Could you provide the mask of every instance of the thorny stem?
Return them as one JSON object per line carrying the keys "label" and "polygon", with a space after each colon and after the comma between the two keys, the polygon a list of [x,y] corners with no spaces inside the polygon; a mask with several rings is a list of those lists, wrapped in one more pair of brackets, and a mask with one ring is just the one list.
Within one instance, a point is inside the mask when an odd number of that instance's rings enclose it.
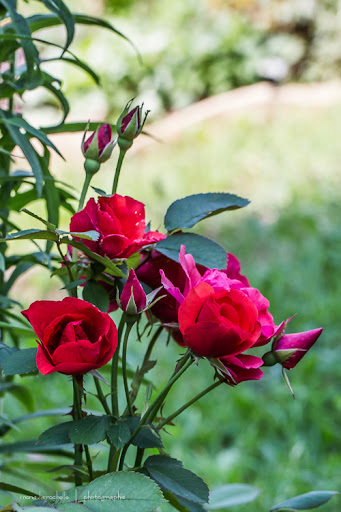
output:
{"label": "thorny stem", "polygon": [[[57,241],[56,243],[58,251],[63,261],[68,273],[69,277],[70,283],[74,281],[74,277],[72,271],[70,267],[70,264],[71,262],[67,260],[67,259],[63,253],[60,246],[60,243]],[[77,287],[69,289],[70,296],[78,298],[77,297]]]}
{"label": "thorny stem", "polygon": [[94,376],[94,382],[96,387],[97,393],[98,398],[102,405],[104,410],[105,410],[106,414],[110,415],[111,413],[110,409],[108,405],[105,397],[102,390],[99,379],[98,378]]}
{"label": "thorny stem", "polygon": [[79,202],[78,211],[77,209],[78,212],[82,210],[84,205],[86,194],[88,189],[93,175],[90,173],[86,173],[80,198]]}
{"label": "thorny stem", "polygon": [[112,415],[119,417],[118,394],[118,388],[117,384],[118,372],[118,366],[120,346],[122,334],[125,322],[124,315],[122,315],[120,323],[118,329],[118,344],[112,360],[111,379],[111,391],[112,411]]}

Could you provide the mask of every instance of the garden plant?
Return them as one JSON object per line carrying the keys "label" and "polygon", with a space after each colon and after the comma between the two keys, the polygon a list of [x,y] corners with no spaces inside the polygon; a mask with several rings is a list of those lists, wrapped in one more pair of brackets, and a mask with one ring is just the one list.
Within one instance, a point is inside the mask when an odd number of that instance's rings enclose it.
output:
{"label": "garden plant", "polygon": [[[156,230],[146,221],[144,204],[129,195],[129,190],[119,190],[119,178],[134,141],[144,132],[148,111],[130,99],[115,124],[67,123],[68,103],[62,91],[62,81],[44,70],[49,61],[60,60],[79,67],[98,82],[98,75],[70,51],[76,23],[101,27],[127,39],[123,34],[104,20],[71,12],[61,0],[28,1],[29,7],[44,6],[49,12],[21,15],[14,0],[0,0],[0,143],[1,218],[0,263],[0,401],[0,436],[25,428],[25,423],[44,416],[60,416],[54,425],[41,433],[38,439],[0,444],[0,453],[6,455],[0,465],[1,477],[0,486],[2,511],[60,511],[70,512],[118,510],[147,512],[167,506],[183,512],[214,510],[251,501],[259,494],[249,485],[227,484],[210,492],[204,481],[165,451],[163,438],[171,432],[177,418],[198,400],[219,387],[223,402],[231,388],[242,386],[244,381],[260,380],[269,366],[280,365],[287,386],[292,393],[288,375],[317,341],[322,331],[320,327],[304,332],[295,332],[295,304],[292,318],[272,318],[269,301],[242,272],[238,258],[210,239],[190,231],[201,220],[248,206],[249,201],[232,193],[223,192],[188,195],[172,203],[165,214],[163,230]],[[71,187],[53,177],[50,164],[50,151],[60,154],[48,134],[83,130],[84,179],[79,196]],[[68,296],[61,300],[32,300],[31,305],[20,313],[20,297],[10,295],[12,286],[21,275],[37,264],[49,269],[54,279],[60,279]],[[21,417],[12,417],[10,403],[14,395],[27,405],[30,400],[30,379],[38,374],[42,386],[49,388],[50,374],[55,373],[73,389],[73,403],[51,403],[52,409],[31,412]],[[26,92],[43,87],[57,99],[63,113],[59,125],[37,128],[25,120],[20,106]],[[49,492],[43,493],[29,486],[30,463],[35,456],[57,458],[63,462],[48,471],[59,471],[59,485],[50,477]],[[271,510],[305,510],[325,504],[337,492],[313,490],[273,506]],[[190,366],[198,373],[209,370],[213,380],[207,388],[193,389],[193,398],[183,404],[180,386],[191,386],[187,377]],[[148,374],[158,365],[152,352],[160,342],[170,371],[155,383]],[[36,36],[38,30],[64,24],[67,40],[64,46]],[[92,178],[110,158],[113,163],[112,182],[102,190],[91,186]],[[12,478],[18,476],[13,457],[18,452],[32,456],[24,460],[28,484],[14,485]],[[21,230],[12,217],[16,211],[16,219],[28,216],[43,227]],[[131,345],[140,343],[142,354],[135,367],[128,363]],[[29,204],[38,199],[46,204],[46,218],[31,211]],[[178,396],[178,409],[169,411],[167,396],[172,389]],[[43,58],[45,46],[54,46],[59,55],[50,59]],[[179,357],[174,360],[168,356],[168,344],[177,344]],[[62,207],[70,217],[69,226],[59,226]],[[20,150],[31,170],[20,170]],[[89,394],[94,396],[95,409],[87,409]],[[15,253],[15,245],[25,243],[25,252]],[[214,431],[214,417],[206,418]]]}

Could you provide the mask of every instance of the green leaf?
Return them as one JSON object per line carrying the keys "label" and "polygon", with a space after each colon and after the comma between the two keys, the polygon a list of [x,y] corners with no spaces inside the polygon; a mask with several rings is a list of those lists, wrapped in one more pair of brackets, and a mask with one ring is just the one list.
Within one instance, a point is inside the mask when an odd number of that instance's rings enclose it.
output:
{"label": "green leaf", "polygon": [[[65,496],[69,497],[69,501],[73,501],[84,502],[87,511],[98,512],[112,512],[113,508],[117,512],[150,512],[163,503],[163,496],[157,485],[149,478],[139,473],[133,472],[118,472],[104,475],[94,480],[86,486],[70,489],[65,491]],[[58,504],[58,509],[68,512],[73,512],[72,508],[63,500],[62,504]]]}
{"label": "green leaf", "polygon": [[74,237],[78,237],[79,238],[93,241],[97,241],[99,239],[100,235],[100,233],[99,232],[95,230],[91,230],[83,232],[69,232],[71,233],[63,232],[62,232],[58,230],[56,231],[62,234],[70,234]]}
{"label": "green leaf", "polygon": [[35,497],[36,495],[37,494],[30,491],[14,485],[3,482],[0,482],[0,490],[7,491],[18,494]]}
{"label": "green leaf", "polygon": [[8,355],[2,363],[2,369],[7,376],[19,374],[20,375],[31,373],[37,370],[36,363],[36,358],[37,348],[29,348],[27,349],[18,350]]}
{"label": "green leaf", "polygon": [[75,240],[71,240],[66,236],[60,238],[60,243],[65,243],[80,250],[81,251],[90,258],[99,262],[103,264],[106,269],[113,275],[117,277],[122,277],[127,279],[127,276],[107,257],[103,257],[92,251],[86,246],[82,242],[78,242]]}
{"label": "green leaf", "polygon": [[183,468],[181,462],[168,456],[160,455],[155,455],[150,457],[145,461],[144,466],[153,479],[159,484],[161,488],[187,500],[197,503],[208,503],[209,491],[207,486],[203,480],[193,473]]}
{"label": "green leaf", "polygon": [[83,293],[82,295],[84,300],[93,304],[101,311],[108,312],[110,301],[109,295],[103,286],[97,282],[93,280],[89,279],[86,283],[83,289]]}
{"label": "green leaf", "polygon": [[46,220],[34,213],[25,208],[23,208],[19,211],[22,212],[23,212],[36,219],[43,223],[48,229],[54,231],[56,228],[56,226],[48,221]]}
{"label": "green leaf", "polygon": [[5,259],[4,255],[0,252],[0,272],[5,272],[6,267],[5,264]]}
{"label": "green leaf", "polygon": [[28,239],[32,240],[37,239],[49,240],[56,241],[58,240],[57,234],[53,232],[47,230],[33,229],[28,229],[30,230],[25,230],[10,234],[5,238],[0,239],[0,242],[15,240]]}
{"label": "green leaf", "polygon": [[22,128],[28,133],[33,136],[40,140],[43,144],[52,148],[57,154],[63,158],[62,155],[57,148],[48,138],[44,132],[39,129],[37,129],[32,126],[25,120],[22,117],[14,116],[11,117],[7,116],[0,122],[10,124],[17,127]]}
{"label": "green leaf", "polygon": [[64,456],[69,458],[73,458],[73,454],[71,451],[67,451],[61,447],[56,445],[50,445],[46,446],[37,444],[37,440],[33,440],[14,442],[15,443],[0,444],[0,453],[7,453],[11,454],[16,453],[43,453],[60,456]]}
{"label": "green leaf", "polygon": [[222,269],[226,268],[227,258],[227,253],[220,245],[205,237],[192,233],[178,233],[169,236],[156,244],[155,249],[171,259],[172,259],[178,262],[181,245],[186,245],[186,253],[192,254],[197,264],[203,265],[209,268],[213,268]]}
{"label": "green leaf", "polygon": [[60,0],[41,0],[47,8],[58,16],[61,20],[65,26],[67,35],[66,43],[65,44],[64,51],[69,47],[74,37],[75,23],[73,15],[69,10],[65,4]]}
{"label": "green leaf", "polygon": [[168,231],[172,231],[176,229],[187,229],[192,227],[200,221],[228,210],[233,210],[247,206],[249,201],[233,194],[225,193],[207,193],[205,194],[196,194],[177,200],[171,204],[166,213],[165,220],[165,226]]}
{"label": "green leaf", "polygon": [[[74,19],[77,24],[82,24],[96,26],[104,28],[109,30],[113,32],[124,39],[131,44],[131,45],[137,53],[139,55],[138,51],[135,46],[133,42],[126,36],[112,25],[106,21],[99,18],[81,14],[73,14]],[[34,32],[43,28],[51,27],[60,24],[60,20],[56,16],[50,15],[35,15],[27,19],[30,25],[31,31]]]}
{"label": "green leaf", "polygon": [[39,437],[37,445],[62,445],[66,444],[71,443],[69,433],[73,424],[73,420],[69,422],[65,422],[51,427],[43,432]]}
{"label": "green leaf", "polygon": [[73,289],[86,283],[86,279],[82,278],[77,280],[76,280],[69,283],[62,288],[63,289],[68,290]]}
{"label": "green leaf", "polygon": [[112,444],[118,449],[122,448],[130,438],[131,434],[129,427],[125,418],[119,418],[115,424],[111,424],[107,432],[108,437]]}
{"label": "green leaf", "polygon": [[100,79],[96,72],[82,60],[73,58],[65,57],[61,57],[63,58],[56,58],[46,59],[41,62],[54,62],[54,61],[70,63],[71,64],[78,67],[84,71],[89,75],[91,76],[91,77],[97,85],[100,85]]}
{"label": "green leaf", "polygon": [[167,491],[163,491],[164,496],[167,500],[174,508],[180,512],[204,512],[207,510],[199,503],[195,503],[175,495]]}
{"label": "green leaf", "polygon": [[334,495],[339,494],[337,491],[312,491],[292,498],[272,507],[270,512],[275,511],[282,511],[288,510],[292,511],[299,510],[308,510],[319,507],[329,501]]}
{"label": "green leaf", "polygon": [[225,509],[225,508],[250,502],[256,499],[260,492],[259,490],[252,486],[245,484],[229,484],[213,489],[210,493],[210,497],[209,504],[205,506],[209,510]]}
{"label": "green leaf", "polygon": [[[132,444],[140,448],[163,448],[163,444],[159,433],[154,426],[150,424],[145,424],[141,429],[135,438],[132,442]],[[129,427],[131,434],[136,430],[140,423],[140,418],[136,416],[132,416],[127,418],[127,423]]]}
{"label": "green leaf", "polygon": [[82,444],[88,444],[86,445],[97,443],[103,441],[106,437],[106,432],[110,425],[112,420],[111,416],[89,416],[73,422],[69,432],[69,437],[73,443]]}

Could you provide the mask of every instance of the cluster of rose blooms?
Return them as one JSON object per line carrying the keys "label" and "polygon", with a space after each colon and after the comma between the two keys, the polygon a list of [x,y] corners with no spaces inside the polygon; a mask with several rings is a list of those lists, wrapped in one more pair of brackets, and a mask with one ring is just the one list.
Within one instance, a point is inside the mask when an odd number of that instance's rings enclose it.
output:
{"label": "cluster of rose blooms", "polygon": [[[243,381],[259,379],[264,375],[261,366],[279,363],[286,369],[291,369],[297,364],[320,336],[322,329],[316,329],[300,333],[284,334],[288,320],[276,325],[269,309],[269,302],[258,289],[251,286],[246,276],[241,274],[239,260],[232,254],[228,252],[226,269],[211,269],[195,263],[193,256],[186,253],[186,247],[182,245],[178,262],[171,259],[156,250],[153,245],[167,236],[157,231],[146,231],[144,204],[132,198],[115,193],[110,196],[100,196],[97,202],[91,197],[84,208],[71,218],[70,232],[81,232],[96,231],[99,235],[96,241],[82,239],[82,243],[95,253],[120,263],[138,252],[137,264],[130,271],[124,284],[118,283],[111,288],[107,283],[102,283],[112,299],[107,313],[100,311],[90,303],[75,297],[68,297],[61,301],[36,301],[23,314],[31,323],[38,337],[37,367],[43,375],[57,371],[69,375],[80,375],[102,366],[110,361],[117,347],[118,335],[116,325],[108,313],[120,307],[128,320],[136,321],[139,315],[145,314],[150,322],[158,321],[170,332],[176,343],[190,351],[194,357],[207,358],[216,370],[216,375],[230,385],[235,385]],[[97,172],[100,163],[109,157],[114,146],[110,125],[103,125],[87,140],[83,142],[83,151],[88,163],[88,172]],[[125,111],[119,126],[119,145],[125,151],[142,128],[140,108],[136,107],[131,111]],[[251,349],[271,343],[271,347],[262,358],[247,353]],[[150,288],[152,293],[146,294],[142,284]]]}

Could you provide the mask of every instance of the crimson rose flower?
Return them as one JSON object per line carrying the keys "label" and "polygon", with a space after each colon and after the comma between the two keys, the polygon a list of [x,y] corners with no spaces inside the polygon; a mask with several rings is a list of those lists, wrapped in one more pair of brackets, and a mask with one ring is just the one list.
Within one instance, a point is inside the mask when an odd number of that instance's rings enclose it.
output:
{"label": "crimson rose flower", "polygon": [[246,354],[241,354],[237,356],[229,356],[221,358],[219,360],[225,368],[226,372],[222,372],[222,375],[227,384],[232,385],[236,385],[243,381],[254,380],[260,380],[264,374],[264,372],[258,368],[263,365],[263,360],[258,357]]}
{"label": "crimson rose flower", "polygon": [[80,299],[68,297],[60,301],[36,301],[26,310],[22,312],[31,324],[39,339],[36,362],[39,370],[43,375],[58,372],[69,375],[80,375],[103,366],[111,359],[116,349],[118,336],[116,327],[109,315],[100,311],[93,305]]}
{"label": "crimson rose flower", "polygon": [[84,209],[74,215],[71,220],[70,226],[70,230],[74,232],[82,232],[92,230],[97,231],[100,235],[97,241],[82,240],[82,242],[93,251],[103,256],[107,256],[111,259],[118,258],[127,258],[145,246],[150,245],[166,237],[158,232],[150,231],[145,233],[146,226],[145,221],[145,212],[143,203],[137,201],[131,197],[115,194],[109,197],[102,196],[98,198],[98,205],[92,197],[86,205]]}
{"label": "crimson rose flower", "polygon": [[225,356],[232,356],[240,354],[256,344],[261,334],[261,325],[258,319],[258,310],[254,303],[243,291],[236,289],[214,291],[212,286],[206,282],[202,282],[192,289],[180,306],[178,311],[179,327],[184,339],[185,344],[197,354],[201,356],[217,358]]}

